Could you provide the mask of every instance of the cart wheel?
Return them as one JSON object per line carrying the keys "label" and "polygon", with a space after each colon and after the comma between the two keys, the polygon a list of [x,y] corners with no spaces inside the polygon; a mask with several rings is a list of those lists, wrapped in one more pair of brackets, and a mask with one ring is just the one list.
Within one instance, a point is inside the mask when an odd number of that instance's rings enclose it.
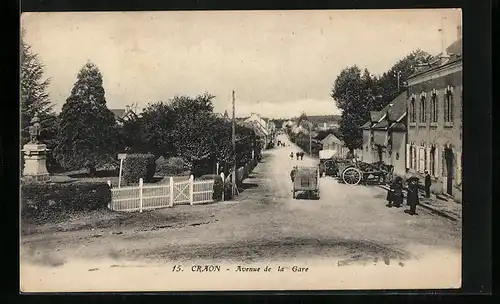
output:
{"label": "cart wheel", "polygon": [[342,180],[347,184],[352,185],[356,185],[360,183],[363,177],[363,176],[362,172],[358,169],[354,167],[350,167],[346,169],[345,169],[342,174]]}

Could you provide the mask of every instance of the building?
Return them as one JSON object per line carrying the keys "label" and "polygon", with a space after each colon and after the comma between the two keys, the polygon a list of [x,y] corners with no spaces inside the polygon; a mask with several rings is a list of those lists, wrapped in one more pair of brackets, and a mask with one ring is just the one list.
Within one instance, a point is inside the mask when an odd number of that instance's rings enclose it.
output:
{"label": "building", "polygon": [[408,87],[407,105],[408,111],[408,127],[407,162],[408,173],[422,177],[424,170],[428,170],[433,180],[432,192],[447,194],[461,202],[462,174],[462,44],[461,28],[459,28],[457,40],[452,44],[430,64],[412,75],[407,79]]}
{"label": "building", "polygon": [[109,110],[113,113],[118,124],[122,124],[126,121],[133,119],[137,119],[139,116],[137,113],[128,106],[126,106],[126,109],[111,109]]}
{"label": "building", "polygon": [[263,118],[257,113],[251,113],[251,116],[244,119],[244,122],[251,123],[254,127],[256,133],[262,140],[264,148],[267,148],[270,144],[274,142],[275,132],[275,128],[274,123],[269,123],[269,121]]}
{"label": "building", "polygon": [[371,112],[372,119],[363,126],[363,160],[373,163],[380,162],[393,166],[395,175],[406,176],[406,133],[407,129],[406,122],[406,93],[402,93],[398,96],[379,112]]}
{"label": "building", "polygon": [[337,115],[310,115],[312,116],[308,116],[308,121],[312,122],[320,130],[338,129],[340,125],[341,116]]}
{"label": "building", "polygon": [[343,158],[346,158],[350,149],[346,148],[344,142],[338,138],[333,134],[328,134],[324,139],[320,141],[322,145],[322,150],[325,151],[331,151],[331,153],[328,153],[329,155],[336,156]]}
{"label": "building", "polygon": [[366,122],[363,126],[361,126],[363,138],[363,142],[362,146],[363,148],[362,155],[362,159],[364,162],[371,163],[376,162],[379,157],[376,149],[373,145],[374,133],[372,126],[374,126],[378,123],[382,121],[383,116],[381,112],[375,111],[370,111],[370,120]]}

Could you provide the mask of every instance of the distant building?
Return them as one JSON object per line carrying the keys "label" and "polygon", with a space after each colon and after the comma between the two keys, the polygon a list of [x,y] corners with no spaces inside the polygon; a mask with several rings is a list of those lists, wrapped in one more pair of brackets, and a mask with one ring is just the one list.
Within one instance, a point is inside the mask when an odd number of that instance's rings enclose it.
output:
{"label": "distant building", "polygon": [[339,128],[339,123],[337,122],[325,122],[317,126],[319,130],[324,130],[335,129]]}
{"label": "distant building", "polygon": [[346,158],[348,154],[349,150],[345,145],[343,141],[338,138],[333,134],[328,134],[322,141],[321,139],[322,149],[324,151],[328,150],[333,152],[329,155],[334,155],[342,158]]}
{"label": "distant building", "polygon": [[424,170],[428,170],[433,178],[433,191],[448,194],[461,202],[462,176],[462,106],[463,102],[462,93],[462,44],[461,29],[458,29],[459,36],[457,40],[448,47],[445,54],[441,54],[435,61],[425,68],[415,73],[408,78],[408,97],[407,101],[408,113],[408,161],[407,165],[409,173],[423,176]]}
{"label": "distant building", "polygon": [[127,121],[132,119],[136,119],[140,116],[128,106],[127,105],[126,109],[110,109],[110,111],[114,114],[116,122],[121,125],[122,124]]}
{"label": "distant building", "polygon": [[245,118],[243,122],[252,123],[256,132],[261,138],[263,142],[265,148],[269,146],[269,144],[273,143],[275,139],[275,135],[276,131],[275,124],[266,119],[262,118],[259,114],[255,113],[251,113],[250,117]]}

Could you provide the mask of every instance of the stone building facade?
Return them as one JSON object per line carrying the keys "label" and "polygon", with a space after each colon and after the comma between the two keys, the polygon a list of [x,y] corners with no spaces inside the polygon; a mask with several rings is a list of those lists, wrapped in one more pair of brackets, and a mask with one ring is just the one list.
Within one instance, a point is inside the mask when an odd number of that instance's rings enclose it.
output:
{"label": "stone building facade", "polygon": [[433,180],[432,190],[436,193],[447,194],[461,202],[462,174],[462,106],[463,102],[462,95],[462,62],[461,37],[448,48],[447,54],[425,69],[419,71],[408,78],[407,109],[408,139],[406,149],[407,168],[408,174],[416,175],[423,178],[424,171],[428,170]]}

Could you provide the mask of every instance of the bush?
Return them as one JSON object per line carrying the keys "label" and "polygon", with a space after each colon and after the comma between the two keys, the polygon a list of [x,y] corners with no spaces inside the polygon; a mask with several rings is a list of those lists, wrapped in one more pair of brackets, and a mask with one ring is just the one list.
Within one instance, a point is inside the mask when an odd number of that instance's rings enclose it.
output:
{"label": "bush", "polygon": [[143,178],[144,182],[152,182],[156,169],[155,156],[151,154],[131,154],[126,157],[123,163],[123,179],[125,183],[130,184],[138,183],[140,178]]}
{"label": "bush", "polygon": [[161,176],[174,176],[186,172],[186,169],[184,161],[181,158],[177,157],[173,157],[166,159],[163,157],[161,157],[156,160],[156,170],[155,174]]}
{"label": "bush", "polygon": [[58,214],[71,213],[79,211],[88,211],[106,208],[111,201],[111,192],[108,185],[102,182],[86,182],[82,183],[78,182],[70,183],[50,183],[30,181],[29,182],[21,181],[21,216],[24,218],[49,218]]}
{"label": "bush", "polygon": [[214,180],[213,193],[213,197],[214,201],[220,201],[222,200],[223,182],[222,178],[220,175],[216,175],[210,174],[212,175],[204,175],[199,178],[199,180]]}

